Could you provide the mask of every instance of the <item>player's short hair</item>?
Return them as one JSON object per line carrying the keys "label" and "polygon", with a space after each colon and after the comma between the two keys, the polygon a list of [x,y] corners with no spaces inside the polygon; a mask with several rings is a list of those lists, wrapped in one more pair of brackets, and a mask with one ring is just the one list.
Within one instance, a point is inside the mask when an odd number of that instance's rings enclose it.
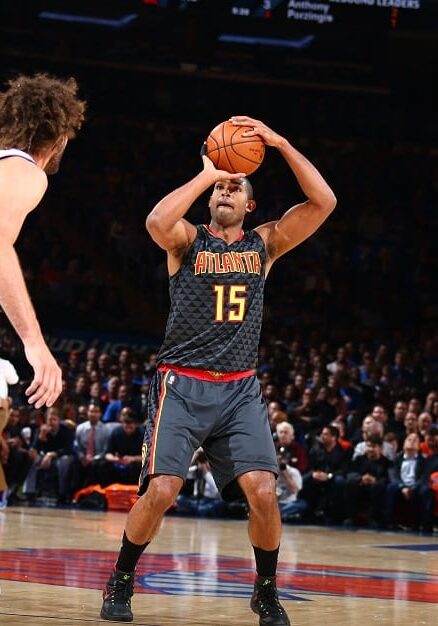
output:
{"label": "player's short hair", "polygon": [[242,180],[245,187],[247,191],[247,194],[248,200],[252,200],[254,196],[252,184],[251,183],[247,177],[244,177]]}
{"label": "player's short hair", "polygon": [[0,94],[0,149],[14,148],[36,155],[53,146],[57,140],[64,136],[72,139],[83,123],[86,103],[77,97],[78,86],[74,77],[64,80],[56,78],[44,73],[39,73],[33,76],[21,75],[7,83],[9,88]]}

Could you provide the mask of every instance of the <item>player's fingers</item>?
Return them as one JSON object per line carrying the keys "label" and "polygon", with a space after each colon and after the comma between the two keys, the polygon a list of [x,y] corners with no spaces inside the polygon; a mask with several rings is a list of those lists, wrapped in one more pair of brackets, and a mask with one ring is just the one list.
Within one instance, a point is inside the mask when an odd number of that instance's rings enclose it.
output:
{"label": "player's fingers", "polygon": [[233,124],[240,125],[248,125],[252,126],[255,125],[260,124],[260,121],[250,117],[246,116],[233,116],[229,119]]}
{"label": "player's fingers", "polygon": [[47,407],[51,407],[58,397],[61,391],[62,387],[62,377],[60,368],[56,365],[55,367],[49,369],[47,373],[47,391],[45,399],[45,403]]}
{"label": "player's fingers", "polygon": [[29,386],[25,391],[25,395],[29,397],[30,396],[36,392],[41,383],[41,379],[40,381],[36,374],[33,380]]}
{"label": "player's fingers", "polygon": [[46,403],[47,407],[51,407],[56,401],[60,394],[62,390],[62,377],[60,369],[59,371],[55,372],[52,389],[52,392]]}
{"label": "player's fingers", "polygon": [[35,406],[37,409],[42,407],[45,403],[46,399],[48,396],[48,389],[42,382],[32,395],[28,399],[28,403]]}
{"label": "player's fingers", "polygon": [[38,409],[45,405],[50,396],[52,391],[51,384],[51,374],[50,369],[45,368],[42,372],[42,376],[35,376],[40,381],[38,386],[34,393],[30,395],[28,400],[29,404],[33,404]]}
{"label": "player's fingers", "polygon": [[254,129],[244,131],[242,132],[242,136],[248,137],[251,136],[259,135],[260,137],[260,129],[256,128],[252,128]]}

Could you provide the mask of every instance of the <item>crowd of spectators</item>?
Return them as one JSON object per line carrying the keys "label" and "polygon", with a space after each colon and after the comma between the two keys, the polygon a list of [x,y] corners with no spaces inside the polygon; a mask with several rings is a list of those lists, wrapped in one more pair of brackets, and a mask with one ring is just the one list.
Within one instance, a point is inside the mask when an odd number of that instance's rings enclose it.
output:
{"label": "crowd of spectators", "polygon": [[[438,356],[432,341],[418,354],[405,346],[370,346],[348,342],[333,350],[329,344],[310,345],[296,339],[289,342],[265,339],[260,348],[258,376],[266,403],[279,462],[278,497],[283,520],[384,528],[406,525],[429,532],[433,530],[435,501],[433,483],[438,467]],[[104,487],[112,483],[136,484],[140,472],[145,409],[149,384],[155,369],[156,353],[151,350],[147,358],[125,348],[115,357],[92,348],[82,354],[73,352],[61,360],[64,377],[64,391],[54,407],[46,410],[33,410],[24,404],[23,390],[26,380],[10,388],[11,406],[2,441],[2,460],[9,490],[5,499],[11,504],[32,503],[39,498],[56,497],[59,503],[70,503],[74,493],[84,486],[97,485]],[[205,454],[200,449],[194,457],[183,491],[175,504],[175,512],[208,516],[237,514],[220,499]]]}
{"label": "crowd of spectators", "polygon": [[[149,239],[144,228],[144,217],[161,197],[200,171],[199,147],[211,128],[232,114],[249,113],[285,135],[317,165],[335,191],[339,206],[317,234],[275,264],[267,284],[258,374],[268,409],[279,458],[279,501],[284,519],[389,526],[400,520],[431,530],[433,501],[428,478],[437,468],[438,386],[438,298],[434,283],[438,263],[433,233],[437,225],[437,155],[433,140],[437,116],[425,117],[419,134],[416,114],[391,105],[384,94],[306,90],[295,86],[251,84],[243,90],[240,81],[174,75],[170,81],[154,73],[123,72],[111,67],[72,68],[90,105],[85,130],[67,149],[59,174],[50,181],[50,189],[41,206],[29,216],[16,247],[43,329],[68,328],[162,336],[168,305],[168,281],[165,254]],[[156,361],[153,348],[148,358],[125,349],[116,357],[95,351],[62,355],[65,390],[54,408],[46,412],[27,408],[22,390],[31,374],[16,346],[3,336],[3,356],[15,364],[23,382],[11,388],[12,404],[0,451],[9,486],[8,502],[30,502],[43,493],[68,503],[77,489],[86,485],[133,481],[138,475],[147,392]],[[264,164],[252,177],[258,209],[248,217],[246,228],[276,218],[303,196],[288,168],[276,152],[269,149]],[[207,515],[224,511],[206,461],[199,452],[177,507]],[[192,207],[188,217],[195,222],[208,221],[205,196]],[[405,504],[415,500],[420,515],[408,517]]]}

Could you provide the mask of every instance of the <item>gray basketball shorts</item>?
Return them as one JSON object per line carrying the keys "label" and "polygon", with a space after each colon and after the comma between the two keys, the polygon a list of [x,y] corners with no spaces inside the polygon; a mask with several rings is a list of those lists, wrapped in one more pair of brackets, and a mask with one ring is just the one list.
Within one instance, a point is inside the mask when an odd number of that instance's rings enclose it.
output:
{"label": "gray basketball shorts", "polygon": [[205,451],[217,486],[225,500],[234,500],[243,496],[235,478],[252,470],[263,470],[278,474],[278,466],[275,449],[269,425],[267,410],[257,378],[252,374],[239,380],[221,381],[202,380],[176,371],[170,366],[167,370],[157,372],[152,380],[149,392],[146,425],[142,456],[142,468],[139,484],[139,495],[146,491],[151,477],[158,474],[171,475],[186,478],[194,451],[201,445]]}

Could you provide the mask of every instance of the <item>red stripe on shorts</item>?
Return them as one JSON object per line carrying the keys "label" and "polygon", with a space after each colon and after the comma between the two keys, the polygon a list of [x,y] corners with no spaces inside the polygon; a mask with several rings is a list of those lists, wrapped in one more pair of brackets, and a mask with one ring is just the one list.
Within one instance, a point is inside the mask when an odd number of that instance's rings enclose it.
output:
{"label": "red stripe on shorts", "polygon": [[171,365],[169,364],[164,364],[159,366],[158,371],[163,372],[171,371],[177,374],[186,376],[200,380],[211,382],[228,382],[245,378],[255,375],[255,370],[248,370],[237,372],[219,372]]}

